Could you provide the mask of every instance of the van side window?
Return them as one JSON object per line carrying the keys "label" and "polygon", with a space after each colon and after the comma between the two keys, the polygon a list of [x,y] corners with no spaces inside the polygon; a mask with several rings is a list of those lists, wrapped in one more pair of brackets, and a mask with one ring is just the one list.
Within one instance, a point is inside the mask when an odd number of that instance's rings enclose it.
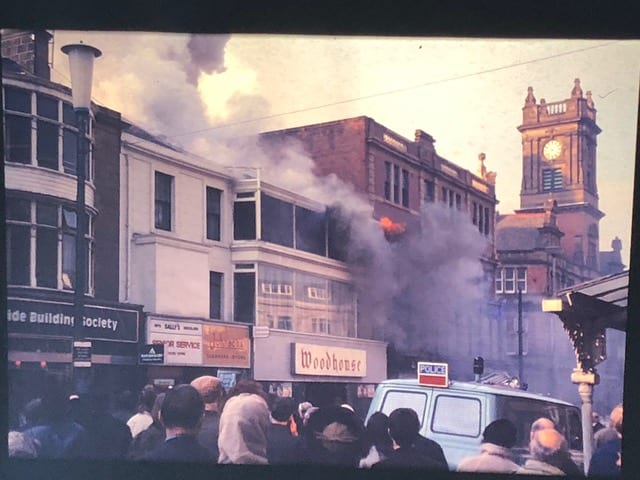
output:
{"label": "van side window", "polygon": [[533,422],[541,417],[546,417],[553,421],[559,432],[566,436],[566,418],[563,414],[564,412],[559,405],[552,403],[528,398],[512,397],[504,395],[496,395],[497,418],[506,418],[513,422],[517,430],[517,437],[515,448],[528,449],[530,429]]}
{"label": "van side window", "polygon": [[433,432],[472,437],[478,437],[480,434],[481,422],[481,402],[476,398],[464,397],[445,395],[439,395],[436,398],[432,423],[432,430]]}
{"label": "van side window", "polygon": [[417,414],[422,426],[423,420],[425,416],[427,403],[427,395],[423,393],[402,391],[388,391],[384,397],[381,408],[382,413],[388,415],[397,408],[409,408],[414,410]]}

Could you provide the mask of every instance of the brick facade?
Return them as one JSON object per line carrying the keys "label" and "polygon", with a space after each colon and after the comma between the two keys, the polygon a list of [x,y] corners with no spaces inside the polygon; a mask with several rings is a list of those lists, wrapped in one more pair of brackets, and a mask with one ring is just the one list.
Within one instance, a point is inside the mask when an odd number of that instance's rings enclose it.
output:
{"label": "brick facade", "polygon": [[44,79],[50,80],[49,54],[49,45],[52,35],[44,30],[25,31],[19,30],[3,29],[2,34],[1,51],[2,57],[11,59],[32,74]]}

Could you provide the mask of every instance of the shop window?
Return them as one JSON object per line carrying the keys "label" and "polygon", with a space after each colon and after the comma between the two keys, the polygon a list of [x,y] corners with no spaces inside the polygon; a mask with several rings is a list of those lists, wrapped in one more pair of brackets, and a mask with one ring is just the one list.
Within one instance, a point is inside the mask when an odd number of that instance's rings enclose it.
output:
{"label": "shop window", "polygon": [[474,200],[472,203],[472,221],[473,225],[478,225],[478,205]]}
{"label": "shop window", "polygon": [[27,164],[31,163],[31,138],[32,134],[31,127],[31,119],[29,118],[12,115],[5,115],[5,155],[6,161]]}
{"label": "shop window", "polygon": [[155,228],[164,230],[171,231],[172,189],[173,181],[173,177],[160,172],[155,172]]}
{"label": "shop window", "polygon": [[255,314],[255,273],[251,272],[236,272],[234,275],[234,321],[243,323],[254,324]]}
{"label": "shop window", "polygon": [[457,210],[461,210],[462,205],[461,204],[461,194],[457,193],[455,195],[455,205]]}
{"label": "shop window", "polygon": [[261,240],[272,243],[288,247],[293,247],[293,216],[294,212],[293,208],[293,204],[270,196],[263,193],[261,196]]}
{"label": "shop window", "polygon": [[214,319],[221,319],[222,303],[222,288],[223,274],[218,272],[211,271],[209,277],[209,287],[210,309],[209,318]]}
{"label": "shop window", "polygon": [[255,201],[236,201],[234,204],[234,240],[256,240],[256,208]]}
{"label": "shop window", "polygon": [[318,212],[297,206],[295,208],[295,248],[300,250],[319,255],[326,255],[326,217],[324,212]]}
{"label": "shop window", "polygon": [[206,187],[206,194],[207,228],[207,239],[220,241],[220,226],[221,204],[221,197],[222,191],[218,189],[210,187]]}

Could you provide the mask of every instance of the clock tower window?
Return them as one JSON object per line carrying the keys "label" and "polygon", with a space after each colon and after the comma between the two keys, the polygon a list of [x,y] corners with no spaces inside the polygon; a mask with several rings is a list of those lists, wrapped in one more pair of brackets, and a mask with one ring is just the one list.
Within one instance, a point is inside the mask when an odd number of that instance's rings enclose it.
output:
{"label": "clock tower window", "polygon": [[552,168],[548,169],[543,169],[542,174],[542,188],[545,192],[562,190],[563,186],[563,179],[562,170],[559,168]]}

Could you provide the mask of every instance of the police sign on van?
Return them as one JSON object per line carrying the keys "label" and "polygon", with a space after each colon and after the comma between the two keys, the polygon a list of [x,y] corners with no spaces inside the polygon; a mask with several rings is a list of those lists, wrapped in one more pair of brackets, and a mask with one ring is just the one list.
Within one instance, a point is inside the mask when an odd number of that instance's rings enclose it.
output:
{"label": "police sign on van", "polygon": [[448,379],[448,364],[444,363],[418,362],[417,368],[418,370],[418,381],[420,385],[439,387],[447,387],[449,382]]}

